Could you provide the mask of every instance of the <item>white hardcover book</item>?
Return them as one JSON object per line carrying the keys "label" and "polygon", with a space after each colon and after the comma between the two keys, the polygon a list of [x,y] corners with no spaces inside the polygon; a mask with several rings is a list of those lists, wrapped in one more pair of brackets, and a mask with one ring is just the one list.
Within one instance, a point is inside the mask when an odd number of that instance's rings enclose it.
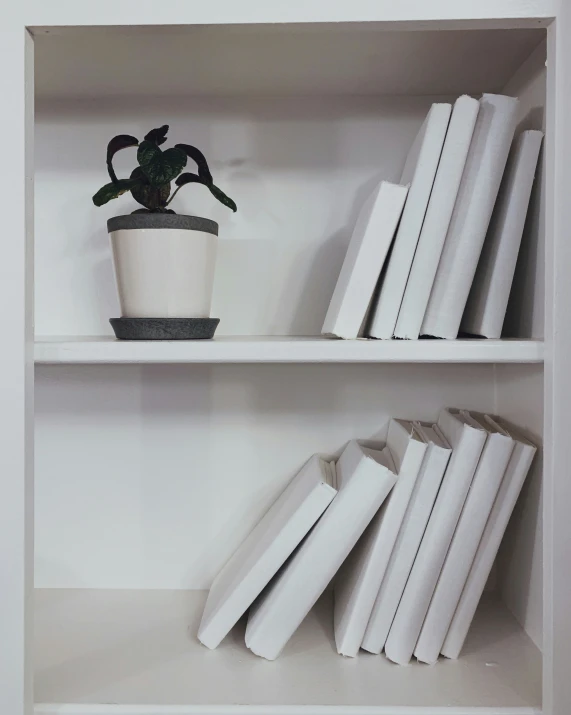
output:
{"label": "white hardcover book", "polygon": [[541,131],[529,130],[521,133],[515,141],[510,154],[500,189],[462,320],[461,331],[488,338],[500,338],[519,252],[543,135]]}
{"label": "white hardcover book", "polygon": [[496,418],[501,427],[506,430],[515,441],[515,445],[474,559],[442,648],[441,653],[446,657],[455,659],[459,657],[481,596],[485,587],[503,536],[536,452],[536,447],[525,438],[517,428],[500,418]]}
{"label": "white hardcover book", "polygon": [[418,660],[431,664],[436,662],[458,603],[491,510],[515,444],[513,439],[490,416],[475,414],[470,415],[488,434],[475,474],[435,589],[414,653]]}
{"label": "white hardcover book", "polygon": [[395,330],[395,337],[403,339],[418,339],[454,207],[472,138],[479,109],[479,101],[466,95],[458,98],[455,102],[432,191],[400,310]]}
{"label": "white hardcover book", "polygon": [[315,454],[293,479],[219,573],[213,583],[208,596],[198,633],[199,640],[209,648],[216,648],[222,640],[246,611],[314,525],[336,495],[334,462],[328,463]]}
{"label": "white hardcover book", "polygon": [[322,334],[348,339],[357,339],[364,320],[388,252],[405,203],[408,187],[382,181],[365,203],[359,215],[349,244],[345,258],[322,328]]}
{"label": "white hardcover book", "polygon": [[480,107],[473,136],[455,205],[421,329],[421,334],[454,340],[458,334],[462,317],[498,192],[516,125],[518,99],[502,95],[484,94],[480,101]]}
{"label": "white hardcover book", "polygon": [[409,152],[401,178],[400,184],[410,184],[409,192],[376,305],[373,310],[368,332],[371,337],[382,339],[392,338],[411,266],[428,205],[444,142],[452,109],[450,103],[433,104]]}
{"label": "white hardcover book", "polygon": [[331,580],[395,484],[396,476],[389,451],[385,448],[382,452],[365,448],[353,440],[347,446],[337,462],[336,469],[338,494],[300,547],[250,610],[246,634],[246,645],[256,654],[272,661],[276,658]]}
{"label": "white hardcover book", "polygon": [[370,616],[361,646],[365,650],[377,654],[382,651],[418,550],[449,460],[451,452],[449,446],[432,427],[415,422],[415,429],[427,447],[424,459],[387,568]]}
{"label": "white hardcover book", "polygon": [[448,409],[441,412],[436,425],[452,448],[452,454],[427,526],[389,633],[385,646],[385,654],[391,660],[400,664],[406,664],[410,661],[444,561],[487,436],[486,431],[473,425],[460,411]]}
{"label": "white hardcover book", "polygon": [[355,657],[358,653],[372,609],[418,476],[427,446],[416,432],[411,422],[391,419],[388,430],[387,445],[396,467],[397,479],[389,497],[374,517],[361,538],[344,563],[336,578],[334,597],[334,623],[335,639],[338,652],[344,656]]}

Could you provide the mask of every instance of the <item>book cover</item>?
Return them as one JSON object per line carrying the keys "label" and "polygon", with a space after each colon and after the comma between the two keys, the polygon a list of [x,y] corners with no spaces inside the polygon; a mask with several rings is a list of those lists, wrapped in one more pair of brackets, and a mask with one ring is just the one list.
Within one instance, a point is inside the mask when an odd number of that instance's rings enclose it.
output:
{"label": "book cover", "polygon": [[270,660],[276,659],[288,641],[331,580],[395,484],[396,476],[392,468],[392,459],[387,449],[380,451],[365,448],[353,440],[345,448],[336,465],[338,494],[297,551],[256,602],[250,611],[246,632],[246,644],[255,654]]}
{"label": "book cover", "polygon": [[415,431],[412,422],[391,419],[388,430],[387,445],[393,459],[397,475],[397,481],[388,498],[374,517],[361,538],[344,563],[336,578],[334,597],[334,628],[337,650],[341,655],[355,657],[358,653],[372,609],[418,476],[427,446]]}
{"label": "book cover", "polygon": [[452,448],[452,454],[433,509],[385,645],[385,654],[391,660],[400,664],[407,664],[412,656],[443,564],[467,494],[473,478],[487,435],[486,431],[473,425],[459,411],[448,409],[441,412],[436,425]]}
{"label": "book cover", "polygon": [[198,633],[199,640],[209,648],[216,648],[281,567],[317,521],[336,495],[334,472],[334,465],[314,455],[293,479],[230,559],[214,580],[208,596]]}
{"label": "book cover", "polygon": [[498,339],[501,335],[531,195],[543,134],[539,131],[529,130],[521,133],[512,147],[502,182],[462,320],[461,330],[469,334]]}
{"label": "book cover", "polygon": [[451,218],[466,162],[480,105],[477,99],[464,95],[455,102],[426,214],[399,313],[394,336],[403,339],[418,339]]}
{"label": "book cover", "polygon": [[458,334],[463,313],[474,276],[498,192],[513,137],[517,118],[518,99],[503,95],[483,94],[473,136],[461,182],[420,334],[454,340]]}
{"label": "book cover", "polygon": [[459,657],[478,604],[485,587],[510,518],[525,480],[533,461],[537,448],[513,425],[501,418],[496,418],[497,423],[514,439],[515,444],[497,495],[473,561],[464,587],[441,650],[444,656],[455,659]]}
{"label": "book cover", "polygon": [[416,556],[450,457],[451,451],[448,445],[432,427],[415,422],[415,429],[427,447],[419,475],[392,552],[391,557],[373,607],[361,646],[365,650],[378,655],[383,649],[402,595]]}
{"label": "book cover", "polygon": [[452,109],[450,104],[444,103],[433,104],[409,152],[400,183],[410,185],[408,196],[375,307],[372,311],[368,332],[371,337],[382,339],[392,338],[411,266],[426,212],[434,181],[439,163]]}
{"label": "book cover", "polygon": [[408,187],[382,181],[365,203],[358,217],[322,328],[322,334],[348,339],[357,339],[366,315],[405,203]]}
{"label": "book cover", "polygon": [[438,657],[464,586],[487,521],[514,447],[514,440],[490,416],[473,413],[471,416],[488,434],[475,474],[441,571],[414,653],[418,660],[427,663],[435,663]]}

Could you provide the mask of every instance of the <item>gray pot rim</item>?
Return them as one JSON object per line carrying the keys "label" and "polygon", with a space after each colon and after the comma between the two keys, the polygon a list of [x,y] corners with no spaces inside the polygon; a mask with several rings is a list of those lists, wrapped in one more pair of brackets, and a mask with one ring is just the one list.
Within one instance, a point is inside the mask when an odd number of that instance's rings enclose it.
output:
{"label": "gray pot rim", "polygon": [[217,236],[219,227],[217,222],[206,218],[194,216],[163,213],[150,213],[146,214],[135,214],[123,215],[110,218],[107,222],[107,228],[109,233],[121,230],[154,229],[174,229],[194,231],[200,231]]}

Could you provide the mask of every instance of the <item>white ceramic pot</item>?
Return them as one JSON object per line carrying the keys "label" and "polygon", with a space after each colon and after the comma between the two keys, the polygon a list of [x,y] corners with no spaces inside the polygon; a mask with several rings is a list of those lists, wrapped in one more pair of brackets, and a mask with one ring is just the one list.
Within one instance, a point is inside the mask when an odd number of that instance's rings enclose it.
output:
{"label": "white ceramic pot", "polygon": [[172,214],[134,214],[112,218],[107,222],[111,239],[120,304],[123,317],[144,318],[208,318],[210,314],[217,245],[218,224],[208,219]]}

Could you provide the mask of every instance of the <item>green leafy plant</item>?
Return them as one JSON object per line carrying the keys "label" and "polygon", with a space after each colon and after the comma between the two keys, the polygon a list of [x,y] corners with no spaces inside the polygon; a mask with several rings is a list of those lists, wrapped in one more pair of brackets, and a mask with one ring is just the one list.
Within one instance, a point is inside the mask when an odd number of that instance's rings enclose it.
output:
{"label": "green leafy plant", "polygon": [[[179,189],[187,184],[196,183],[205,185],[216,199],[233,211],[237,210],[236,203],[215,185],[205,157],[198,148],[185,144],[178,144],[174,147],[164,150],[159,147],[165,143],[169,126],[165,125],[149,132],[140,143],[135,137],[128,135],[118,135],[108,143],[106,161],[111,182],[102,187],[93,197],[93,203],[97,206],[101,206],[129,191],[135,200],[144,207],[132,213],[175,213],[169,206]],[[128,179],[118,179],[114,170],[112,160],[117,152],[130,147],[138,147],[137,156],[139,166],[135,168]],[[186,165],[188,157],[196,163],[198,173],[182,172]],[[171,181],[175,183],[176,189],[171,192]]]}

